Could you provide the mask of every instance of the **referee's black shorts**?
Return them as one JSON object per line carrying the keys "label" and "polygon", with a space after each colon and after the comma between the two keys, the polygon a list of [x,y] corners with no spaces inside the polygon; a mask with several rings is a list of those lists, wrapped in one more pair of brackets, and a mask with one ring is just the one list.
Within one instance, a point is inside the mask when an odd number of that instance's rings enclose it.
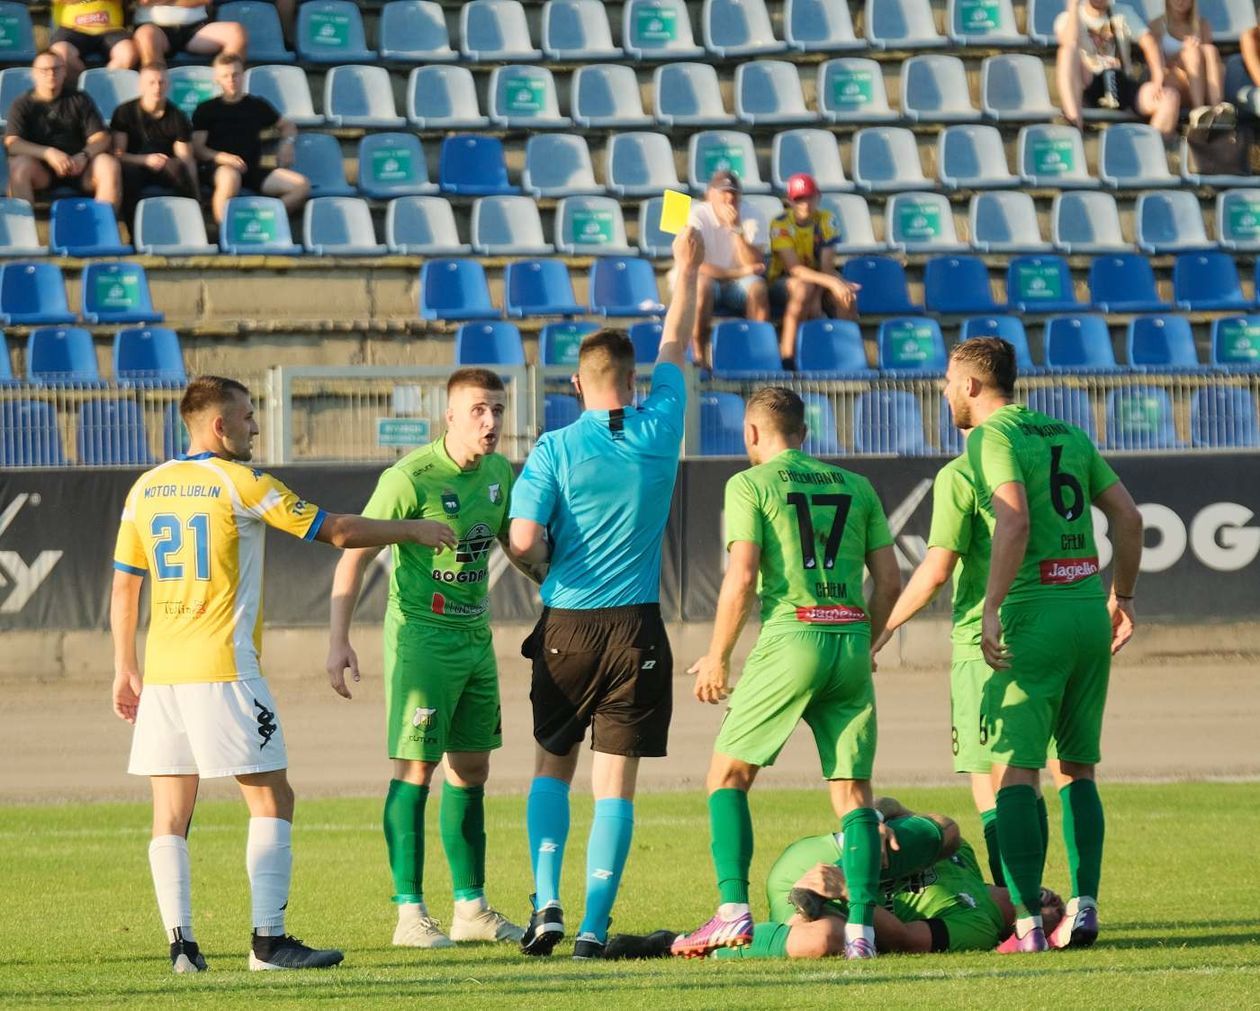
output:
{"label": "referee's black shorts", "polygon": [[665,757],[672,706],[672,655],[658,603],[607,608],[574,610],[545,608],[538,624],[522,646],[522,654],[533,662],[531,692],[535,739],[545,751],[564,756],[583,740],[587,726],[591,726],[593,751],[629,757]]}

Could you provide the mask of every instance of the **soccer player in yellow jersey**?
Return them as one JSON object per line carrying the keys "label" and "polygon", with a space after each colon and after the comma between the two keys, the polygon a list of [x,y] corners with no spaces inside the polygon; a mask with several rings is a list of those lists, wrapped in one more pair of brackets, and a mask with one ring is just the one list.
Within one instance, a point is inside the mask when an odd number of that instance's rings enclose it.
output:
{"label": "soccer player in yellow jersey", "polygon": [[[381,521],[326,512],[302,500],[275,478],[248,466],[258,427],[247,388],[233,380],[205,375],[190,383],[179,406],[190,435],[189,453],[147,471],[133,485],[123,510],[115,554],[111,617],[115,656],[113,707],[119,717],[136,725],[128,772],[150,777],[154,809],[150,862],[160,913],[169,938],[172,967],[179,974],[207,968],[192,931],[188,834],[200,778],[235,776],[251,814],[246,859],[251,886],[254,931],[249,961],[250,969],[297,969],[330,966],[343,960],[341,951],[312,949],[284,932],[291,869],[291,827],[295,798],[287,779],[285,743],[274,702],[260,671],[264,527],[343,548],[407,542],[451,549],[456,539],[448,525],[428,520]],[[141,584],[152,573],[150,622],[143,679],[135,650]]]}

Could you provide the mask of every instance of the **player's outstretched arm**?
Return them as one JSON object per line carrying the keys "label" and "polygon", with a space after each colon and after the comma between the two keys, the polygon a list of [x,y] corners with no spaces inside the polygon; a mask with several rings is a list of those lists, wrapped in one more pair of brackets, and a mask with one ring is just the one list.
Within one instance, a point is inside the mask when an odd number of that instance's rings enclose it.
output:
{"label": "player's outstretched arm", "polygon": [[353,548],[376,547],[398,543],[414,543],[440,550],[455,547],[458,539],[450,527],[437,521],[408,519],[402,520],[373,520],[356,514],[341,514],[327,513],[314,538],[338,548]]}
{"label": "player's outstretched arm", "polygon": [[662,336],[657,359],[658,364],[668,362],[682,368],[686,346],[691,337],[694,326],[696,303],[696,286],[699,268],[704,259],[704,244],[699,232],[689,225],[680,231],[673,241],[672,252],[677,270],[674,291],[662,328]]}
{"label": "player's outstretched arm", "polygon": [[353,698],[346,684],[345,673],[348,668],[354,683],[360,682],[360,673],[356,654],[350,642],[350,629],[354,612],[361,593],[363,577],[368,565],[379,552],[379,547],[366,548],[352,548],[344,551],[334,573],[330,602],[330,640],[326,668],[331,686],[336,693],[347,699]]}
{"label": "player's outstretched arm", "polygon": [[889,545],[867,553],[865,561],[871,574],[873,586],[869,604],[872,642],[878,641],[882,637],[890,615],[901,588],[900,570],[896,557],[895,549]]}
{"label": "player's outstretched arm", "polygon": [[749,609],[755,598],[761,551],[760,544],[736,540],[730,544],[728,565],[720,590],[711,641],[707,653],[687,670],[696,676],[694,694],[699,701],[716,704],[725,699],[728,693],[730,658],[746,620]]}
{"label": "player's outstretched arm", "polygon": [[915,570],[897,598],[881,634],[873,641],[872,653],[877,653],[890,639],[893,633],[932,601],[941,587],[950,579],[959,558],[958,553],[945,548],[930,547],[923,561]]}
{"label": "player's outstretched arm", "polygon": [[1022,563],[1027,546],[1030,528],[1027,498],[1024,485],[1016,481],[1007,481],[993,490],[992,499],[995,521],[992,537],[990,563],[982,623],[982,650],[985,659],[994,670],[1009,668],[1009,652],[1002,641],[1000,609]]}
{"label": "player's outstretched arm", "polygon": [[143,577],[132,573],[115,570],[111,592],[110,623],[114,649],[114,677],[112,689],[113,709],[120,718],[130,723],[135,722],[142,685],[136,646],[136,637],[139,620],[139,603]]}
{"label": "player's outstretched arm", "polygon": [[507,549],[510,556],[515,562],[531,566],[545,565],[550,559],[550,546],[547,540],[545,527],[535,521],[523,518],[515,518],[511,520]]}
{"label": "player's outstretched arm", "polygon": [[1107,516],[1114,550],[1112,586],[1108,604],[1113,627],[1112,654],[1118,652],[1132,637],[1135,627],[1134,597],[1143,546],[1143,522],[1141,514],[1126,487],[1118,480],[1098,496],[1094,502]]}

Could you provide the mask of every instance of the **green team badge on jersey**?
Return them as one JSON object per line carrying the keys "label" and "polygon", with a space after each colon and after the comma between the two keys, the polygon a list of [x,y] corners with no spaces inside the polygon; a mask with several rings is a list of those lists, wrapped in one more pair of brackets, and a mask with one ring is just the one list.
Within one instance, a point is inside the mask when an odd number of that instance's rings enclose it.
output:
{"label": "green team badge on jersey", "polygon": [[458,496],[455,492],[448,490],[442,493],[441,498],[441,502],[444,510],[447,515],[455,515],[459,513],[460,509],[460,504]]}

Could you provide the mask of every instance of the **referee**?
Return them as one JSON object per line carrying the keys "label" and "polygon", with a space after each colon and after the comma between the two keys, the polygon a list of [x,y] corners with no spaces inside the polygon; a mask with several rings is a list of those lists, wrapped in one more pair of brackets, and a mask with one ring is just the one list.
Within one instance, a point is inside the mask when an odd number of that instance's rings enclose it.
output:
{"label": "referee", "polygon": [[535,884],[534,911],[521,944],[524,954],[548,956],[565,932],[558,888],[569,825],[569,793],[584,732],[591,727],[595,813],[587,850],[586,907],[572,957],[590,959],[603,957],[611,912],[632,839],[634,791],[640,757],[664,757],[672,708],[672,654],[659,608],[661,546],[675,482],[685,416],[684,347],[693,327],[698,269],[703,259],[703,242],[693,228],[685,228],[672,244],[677,271],[674,299],[666,316],[649,397],[635,407],[635,348],[624,330],[603,329],[582,340],[575,383],[586,409],[577,422],[540,437],[513,489],[509,545],[518,561],[551,564],[542,588],[543,615],[521,651],[533,662],[531,692],[536,750],[535,776],[527,804],[527,825]]}

